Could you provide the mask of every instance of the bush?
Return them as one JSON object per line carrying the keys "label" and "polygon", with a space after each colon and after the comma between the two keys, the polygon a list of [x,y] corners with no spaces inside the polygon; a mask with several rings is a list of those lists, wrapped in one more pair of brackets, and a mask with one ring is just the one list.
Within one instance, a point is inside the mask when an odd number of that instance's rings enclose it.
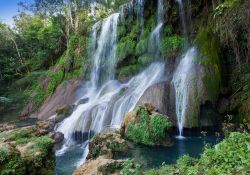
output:
{"label": "bush", "polygon": [[167,137],[166,131],[171,127],[171,123],[167,117],[160,114],[159,113],[155,114],[149,114],[149,112],[143,107],[138,107],[136,110],[137,115],[136,117],[136,121],[128,124],[127,130],[125,134],[125,137],[131,140],[136,143],[139,143],[147,145],[159,145],[160,142],[165,139],[166,135]]}

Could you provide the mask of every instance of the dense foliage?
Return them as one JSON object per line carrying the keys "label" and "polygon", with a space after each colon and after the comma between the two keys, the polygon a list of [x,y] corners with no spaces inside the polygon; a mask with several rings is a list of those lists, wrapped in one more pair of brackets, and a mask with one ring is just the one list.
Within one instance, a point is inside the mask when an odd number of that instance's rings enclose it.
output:
{"label": "dense foliage", "polygon": [[225,139],[214,147],[206,147],[204,151],[201,155],[201,159],[195,159],[188,156],[184,156],[179,159],[175,165],[163,165],[162,168],[151,170],[145,174],[149,175],[177,174],[184,175],[198,175],[196,174],[205,175],[210,175],[233,174],[248,174],[250,171],[249,167],[250,161],[250,150],[249,152],[250,134],[245,133],[232,132],[229,137]]}

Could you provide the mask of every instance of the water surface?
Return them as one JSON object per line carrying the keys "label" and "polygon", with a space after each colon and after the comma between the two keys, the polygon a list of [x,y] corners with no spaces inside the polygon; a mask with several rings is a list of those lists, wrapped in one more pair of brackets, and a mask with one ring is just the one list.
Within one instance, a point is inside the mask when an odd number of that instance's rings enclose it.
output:
{"label": "water surface", "polygon": [[[170,147],[150,147],[139,145],[135,145],[134,148],[129,151],[129,154],[123,155],[116,155],[115,158],[122,158],[124,159],[129,158],[133,158],[137,162],[138,162],[142,165],[144,169],[149,169],[159,167],[164,162],[167,164],[172,164],[176,163],[176,160],[183,155],[187,154],[193,157],[198,158],[203,150],[205,144],[213,145],[218,143],[219,139],[213,136],[207,136],[205,137],[185,137],[184,139],[180,139],[174,138],[174,142],[175,142],[174,146]],[[56,162],[56,166],[55,170],[54,175],[68,175],[72,174],[81,159],[82,160],[84,149],[79,145],[72,148],[64,154],[57,156]]]}

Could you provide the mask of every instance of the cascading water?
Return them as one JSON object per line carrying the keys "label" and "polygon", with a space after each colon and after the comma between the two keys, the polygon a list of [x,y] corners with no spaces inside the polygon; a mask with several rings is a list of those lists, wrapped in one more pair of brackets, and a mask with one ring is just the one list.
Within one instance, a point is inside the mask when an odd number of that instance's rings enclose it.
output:
{"label": "cascading water", "polygon": [[120,9],[121,15],[121,19],[124,20],[125,20],[125,15],[131,17],[133,16],[134,4],[134,0],[131,0],[131,1],[122,5],[121,5]]}
{"label": "cascading water", "polygon": [[157,25],[156,27],[151,34],[149,41],[148,48],[149,54],[156,58],[160,58],[160,37],[162,28],[164,21],[164,11],[163,0],[158,0],[157,13]]}
{"label": "cascading water", "polygon": [[94,53],[94,61],[92,70],[91,75],[90,82],[86,83],[86,87],[87,91],[82,99],[88,99],[89,103],[85,105],[79,105],[72,115],[67,119],[61,123],[57,130],[61,131],[65,134],[65,138],[71,138],[72,134],[77,131],[82,132],[79,128],[81,124],[85,125],[88,124],[83,122],[88,119],[86,117],[82,117],[86,114],[85,110],[90,107],[91,102],[96,100],[96,97],[101,86],[111,79],[114,79],[114,72],[116,48],[116,38],[117,28],[119,13],[115,13],[109,17],[103,22],[101,31],[99,39],[97,36],[97,29],[98,24],[94,25],[92,31],[92,53]]}
{"label": "cascading water", "polygon": [[144,24],[144,19],[143,15],[144,11],[144,0],[137,0],[138,13],[137,14],[138,21],[141,27],[143,28]]}
{"label": "cascading water", "polygon": [[194,47],[188,49],[189,46],[188,41],[188,34],[187,29],[186,18],[184,9],[183,0],[177,0],[179,7],[179,11],[182,29],[185,41],[184,42],[184,50],[187,50],[185,54],[183,55],[181,60],[174,74],[172,82],[173,82],[175,90],[176,102],[176,113],[179,132],[179,138],[183,138],[183,129],[186,122],[187,115],[187,111],[191,109],[189,104],[196,104],[195,101],[194,97],[197,96],[197,87],[196,85],[198,77],[197,73],[195,71],[195,60],[197,57],[197,49]]}
{"label": "cascading water", "polygon": [[188,36],[186,21],[185,11],[184,9],[183,0],[177,0],[179,7],[179,11],[182,28],[183,34],[185,41],[184,46],[185,50],[188,46],[187,40]]}
{"label": "cascading water", "polygon": [[[62,149],[56,153],[61,154],[65,152],[69,146],[74,145],[78,141],[82,143],[90,138],[93,133],[97,133],[106,128],[119,128],[124,116],[126,112],[133,110],[140,98],[148,87],[163,80],[164,70],[164,63],[152,63],[149,67],[126,83],[121,83],[114,79],[115,66],[116,62],[116,37],[119,14],[113,14],[105,20],[102,24],[101,32],[98,32],[98,24],[94,25],[92,31],[92,55],[94,52],[94,60],[91,74],[90,81],[85,83],[84,87],[85,91],[85,95],[80,99],[89,99],[84,103],[78,105],[72,115],[59,124],[56,130],[63,133],[65,138],[65,143]],[[100,33],[99,37],[96,35]]]}
{"label": "cascading water", "polygon": [[196,74],[195,69],[195,60],[197,57],[197,52],[196,48],[192,47],[194,48],[189,49],[186,54],[184,54],[175,72],[172,80],[174,85],[176,97],[176,110],[177,120],[179,132],[179,137],[181,138],[183,134],[183,128],[185,123],[187,107],[187,103],[192,103],[192,99],[188,97],[192,97],[193,89],[192,90],[193,87],[191,83],[195,78]]}

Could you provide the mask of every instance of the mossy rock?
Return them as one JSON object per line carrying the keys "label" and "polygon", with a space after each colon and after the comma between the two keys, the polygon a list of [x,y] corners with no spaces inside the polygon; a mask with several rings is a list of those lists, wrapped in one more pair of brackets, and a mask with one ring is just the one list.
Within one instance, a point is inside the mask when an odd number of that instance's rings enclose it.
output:
{"label": "mossy rock", "polygon": [[105,155],[109,158],[112,158],[114,153],[120,152],[124,152],[128,149],[128,145],[126,141],[123,139],[118,131],[108,131],[98,134],[96,134],[91,140],[89,144],[89,150],[88,159],[100,157],[99,156]]}
{"label": "mossy rock", "polygon": [[140,106],[136,108],[133,112],[127,113],[121,127],[121,134],[125,136],[125,138],[130,140],[136,143],[153,146],[156,145],[167,146],[171,146],[172,144],[171,138],[169,133],[170,127],[171,129],[172,124],[168,117],[156,112],[154,107],[153,106],[149,104],[145,104],[144,106]]}
{"label": "mossy rock", "polygon": [[221,75],[221,64],[219,47],[218,42],[212,34],[207,29],[203,29],[198,32],[198,33],[195,40],[195,44],[197,45],[199,52],[200,50],[199,63],[204,67],[205,73],[203,77],[203,81],[204,87],[206,90],[208,97],[208,99],[214,102],[217,100],[220,93],[222,76]]}
{"label": "mossy rock", "polygon": [[39,129],[33,126],[29,126],[31,127],[26,127],[14,129],[15,130],[6,131],[0,134],[0,174],[4,174],[23,175],[29,174],[38,175],[42,174],[46,175],[52,174],[55,164],[55,156],[53,151],[54,141],[53,139],[46,135],[38,136],[36,134]]}

